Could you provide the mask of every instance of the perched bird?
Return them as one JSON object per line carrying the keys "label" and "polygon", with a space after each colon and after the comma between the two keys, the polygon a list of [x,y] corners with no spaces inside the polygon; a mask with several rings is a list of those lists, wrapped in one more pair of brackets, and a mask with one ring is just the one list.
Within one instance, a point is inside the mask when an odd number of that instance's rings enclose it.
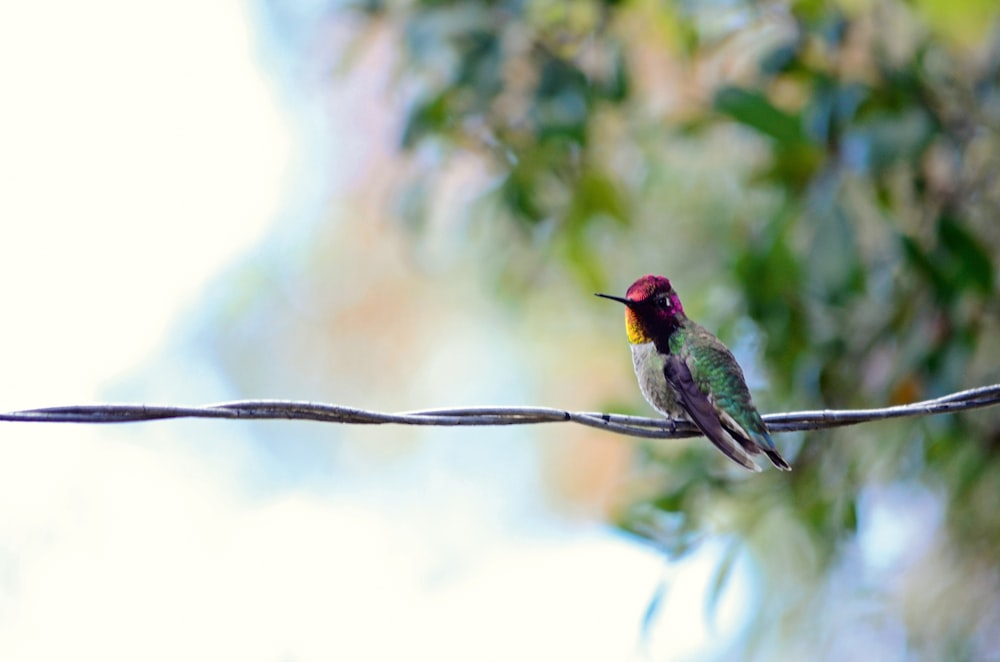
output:
{"label": "perched bird", "polygon": [[790,471],[790,467],[778,452],[759,413],[753,404],[742,370],[728,348],[709,331],[687,318],[679,298],[667,278],[647,274],[631,284],[624,298],[605,294],[597,295],[626,305],[626,326],[639,386],[646,400],[656,409],[671,419],[687,416],[712,443],[729,458],[747,469],[759,471],[751,456],[763,453],[779,469]]}

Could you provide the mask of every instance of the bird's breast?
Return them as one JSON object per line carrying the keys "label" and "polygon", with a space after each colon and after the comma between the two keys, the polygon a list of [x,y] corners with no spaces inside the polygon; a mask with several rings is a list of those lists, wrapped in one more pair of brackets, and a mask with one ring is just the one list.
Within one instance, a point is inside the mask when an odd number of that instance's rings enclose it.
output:
{"label": "bird's breast", "polygon": [[657,350],[653,342],[631,345],[633,364],[641,392],[649,404],[668,417],[680,417],[683,413],[673,389],[669,386],[664,373],[664,355]]}

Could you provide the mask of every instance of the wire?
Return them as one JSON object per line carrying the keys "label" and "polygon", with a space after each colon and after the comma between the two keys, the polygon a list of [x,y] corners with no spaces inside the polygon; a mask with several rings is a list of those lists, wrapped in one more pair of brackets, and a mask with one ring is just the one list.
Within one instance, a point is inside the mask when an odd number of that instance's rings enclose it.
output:
{"label": "wire", "polygon": [[[490,426],[570,422],[629,436],[652,438],[682,438],[699,436],[700,432],[688,421],[592,412],[579,412],[539,407],[485,407],[434,409],[397,413],[383,413],[337,405],[281,400],[242,400],[203,406],[168,406],[125,404],[105,404],[50,407],[0,413],[0,421],[44,423],[79,423],[102,424],[185,418],[272,420],[300,420],[359,425]],[[771,432],[787,432],[838,427],[885,419],[932,415],[1000,405],[1000,383],[958,392],[934,399],[878,409],[807,411],[770,414],[762,416]]]}

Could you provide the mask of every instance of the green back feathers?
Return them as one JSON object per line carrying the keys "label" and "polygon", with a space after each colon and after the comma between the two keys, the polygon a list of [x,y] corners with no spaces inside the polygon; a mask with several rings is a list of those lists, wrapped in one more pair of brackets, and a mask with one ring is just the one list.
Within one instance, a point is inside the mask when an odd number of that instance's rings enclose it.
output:
{"label": "green back feathers", "polygon": [[671,351],[685,360],[699,389],[708,395],[716,406],[730,416],[750,434],[766,432],[766,428],[754,406],[741,368],[729,349],[712,334],[696,323],[688,321],[670,338]]}

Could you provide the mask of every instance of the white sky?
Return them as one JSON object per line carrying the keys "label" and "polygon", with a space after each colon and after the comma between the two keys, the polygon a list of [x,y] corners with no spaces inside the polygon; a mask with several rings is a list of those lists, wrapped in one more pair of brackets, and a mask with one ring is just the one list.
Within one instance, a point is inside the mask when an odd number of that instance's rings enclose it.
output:
{"label": "white sky", "polygon": [[[460,573],[434,582],[435,540],[366,501],[299,491],[255,498],[227,463],[208,462],[165,426],[110,427],[6,425],[0,426],[0,660],[330,660],[481,660],[628,660],[636,649],[642,615],[663,569],[658,557],[601,529],[562,526],[552,534],[508,532],[487,549],[479,548]],[[298,131],[258,64],[255,38],[247,7],[238,1],[149,3],[106,0],[0,4],[0,288],[3,310],[0,344],[0,409],[97,401],[108,384],[160,353],[168,332],[214,274],[255,245],[286,203],[296,165]],[[661,618],[669,627],[652,640],[661,652],[691,651],[707,637],[701,605],[683,601],[709,582],[712,559],[691,563]],[[227,436],[239,450],[239,432],[213,423],[212,437]],[[239,467],[238,449],[228,462]]]}
{"label": "white sky", "polygon": [[6,374],[19,374],[16,385],[6,379],[0,390],[6,406],[92,398],[95,386],[131,366],[161,343],[182,300],[191,299],[219,265],[255,243],[278,209],[291,155],[291,134],[261,74],[255,70],[253,36],[243,8],[236,1],[151,3],[101,0],[94,2],[3,3],[0,7],[0,84],[4,101],[0,113],[0,207],[0,272],[6,312],[0,359]]}

